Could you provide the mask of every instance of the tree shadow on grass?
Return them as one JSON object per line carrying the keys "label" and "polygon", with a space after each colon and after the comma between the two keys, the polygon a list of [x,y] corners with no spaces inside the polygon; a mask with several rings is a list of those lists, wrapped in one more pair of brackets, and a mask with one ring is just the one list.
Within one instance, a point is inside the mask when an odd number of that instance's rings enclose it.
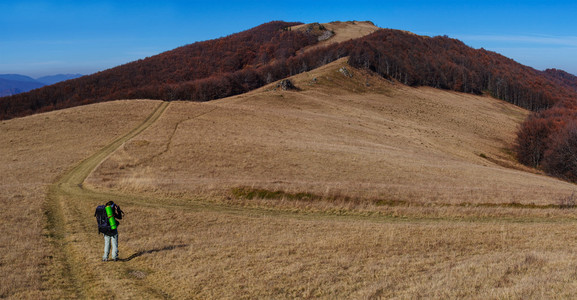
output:
{"label": "tree shadow on grass", "polygon": [[139,257],[145,254],[149,254],[157,252],[168,251],[173,250],[178,248],[182,248],[187,246],[189,246],[185,244],[182,244],[178,245],[174,245],[168,246],[161,248],[157,248],[149,250],[140,251],[129,256],[130,257],[119,259],[119,261],[125,262],[130,261],[135,258]]}

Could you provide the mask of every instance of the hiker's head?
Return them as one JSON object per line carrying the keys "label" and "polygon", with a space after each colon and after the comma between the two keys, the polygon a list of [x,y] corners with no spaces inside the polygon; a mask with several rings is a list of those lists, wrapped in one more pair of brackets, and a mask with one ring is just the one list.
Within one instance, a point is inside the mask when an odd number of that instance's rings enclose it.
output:
{"label": "hiker's head", "polygon": [[108,201],[106,204],[106,206],[112,206],[110,207],[114,206],[115,203],[112,201]]}

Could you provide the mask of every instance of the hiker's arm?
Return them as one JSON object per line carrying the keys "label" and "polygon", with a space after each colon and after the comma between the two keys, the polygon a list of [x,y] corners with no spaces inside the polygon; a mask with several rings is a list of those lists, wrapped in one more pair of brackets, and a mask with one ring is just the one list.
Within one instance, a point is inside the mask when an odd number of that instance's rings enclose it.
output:
{"label": "hiker's arm", "polygon": [[116,205],[115,208],[114,213],[114,217],[117,219],[122,219],[122,213],[123,215],[122,211],[118,205]]}

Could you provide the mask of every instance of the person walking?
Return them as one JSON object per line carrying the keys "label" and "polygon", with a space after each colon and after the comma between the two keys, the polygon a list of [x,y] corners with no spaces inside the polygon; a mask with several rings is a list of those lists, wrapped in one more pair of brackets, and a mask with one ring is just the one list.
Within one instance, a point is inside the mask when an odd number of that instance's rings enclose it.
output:
{"label": "person walking", "polygon": [[118,260],[118,232],[117,228],[119,224],[118,220],[123,218],[124,213],[119,206],[112,201],[108,201],[105,205],[101,205],[96,208],[95,215],[97,219],[99,229],[99,233],[103,233],[104,237],[104,253],[101,261],[108,261],[109,255],[111,252],[111,258],[114,262]]}

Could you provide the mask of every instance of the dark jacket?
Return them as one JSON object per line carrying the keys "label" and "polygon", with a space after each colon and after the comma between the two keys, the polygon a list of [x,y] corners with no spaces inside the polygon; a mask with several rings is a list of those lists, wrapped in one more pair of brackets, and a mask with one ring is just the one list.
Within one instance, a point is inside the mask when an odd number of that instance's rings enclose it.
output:
{"label": "dark jacket", "polygon": [[[111,207],[113,212],[113,216],[115,219],[117,226],[121,225],[120,224],[118,220],[122,219],[124,213],[117,204],[112,204]],[[114,236],[118,234],[118,230],[116,229],[112,229],[108,228],[108,230],[103,230],[101,227],[98,231],[108,236]],[[95,211],[95,215],[96,217],[96,213]]]}

